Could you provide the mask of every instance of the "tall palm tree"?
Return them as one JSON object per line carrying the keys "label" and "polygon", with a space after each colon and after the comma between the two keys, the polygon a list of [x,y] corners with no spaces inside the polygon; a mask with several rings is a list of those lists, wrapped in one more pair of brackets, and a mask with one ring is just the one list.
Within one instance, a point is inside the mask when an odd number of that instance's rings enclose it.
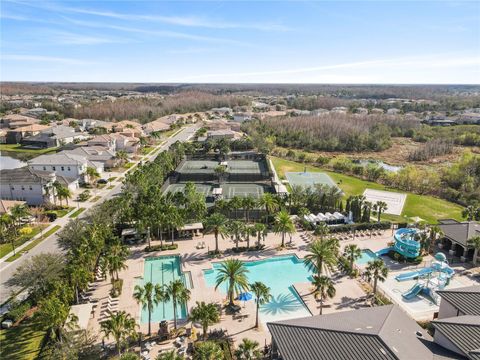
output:
{"label": "tall palm tree", "polygon": [[126,261],[129,253],[128,249],[124,245],[117,244],[110,246],[107,250],[105,257],[106,263],[112,279],[115,278],[118,282],[119,278],[119,271],[127,269]]}
{"label": "tall palm tree", "polygon": [[380,222],[381,216],[382,213],[388,209],[388,204],[383,201],[377,201],[373,206],[373,210],[377,212],[377,221]]}
{"label": "tall palm tree", "polygon": [[476,263],[478,262],[480,249],[480,236],[476,236],[472,238],[470,238],[467,242],[467,244],[473,247],[474,249],[473,261]]}
{"label": "tall palm tree", "polygon": [[257,281],[249,285],[250,289],[253,293],[255,295],[256,301],[256,318],[255,327],[258,328],[259,324],[259,309],[260,305],[262,305],[271,301],[272,297],[271,292],[270,294],[271,289],[266,285],[264,283],[260,282]]}
{"label": "tall palm tree", "polygon": [[56,190],[58,198],[61,200],[59,201],[66,200],[66,205],[69,206],[68,199],[72,197],[72,194],[70,190],[68,187],[61,185],[56,189]]}
{"label": "tall palm tree", "polygon": [[304,259],[304,263],[310,270],[315,271],[318,275],[322,275],[324,270],[332,271],[337,263],[338,247],[338,240],[330,238],[332,239],[316,240],[310,244],[309,248],[309,252]]}
{"label": "tall palm tree", "polygon": [[238,196],[233,196],[229,201],[229,205],[231,210],[234,211],[235,215],[235,219],[239,218],[238,217],[238,211],[242,206],[242,198]]}
{"label": "tall palm tree", "polygon": [[274,230],[276,234],[280,233],[282,237],[282,241],[281,246],[284,247],[285,245],[285,234],[291,234],[295,232],[295,226],[289,215],[286,211],[283,210],[278,213],[277,214],[275,218]]}
{"label": "tall palm tree", "polygon": [[193,358],[195,360],[224,360],[224,355],[223,351],[219,345],[215,342],[211,341],[206,341],[198,344],[195,348]]}
{"label": "tall palm tree", "polygon": [[215,167],[214,172],[218,179],[218,183],[221,184],[223,179],[227,176],[228,171],[226,166],[222,165],[219,165]]}
{"label": "tall palm tree", "polygon": [[206,304],[205,302],[197,302],[195,307],[191,310],[190,315],[190,320],[193,322],[197,322],[202,325],[203,333],[203,341],[207,340],[208,327],[214,324],[219,322],[220,314],[217,305],[213,303]]}
{"label": "tall palm tree", "polygon": [[328,225],[324,222],[320,222],[315,228],[314,233],[320,237],[320,240],[323,240],[325,236],[326,236],[330,233],[330,229]]}
{"label": "tall palm tree", "polygon": [[312,283],[315,289],[314,292],[315,297],[320,300],[320,315],[322,315],[323,307],[324,300],[328,298],[332,298],[335,296],[336,292],[333,281],[327,276],[323,275],[317,276],[319,275],[314,275]]}
{"label": "tall palm tree", "polygon": [[261,239],[265,237],[267,233],[267,227],[265,224],[261,223],[255,223],[254,228],[257,238],[257,245],[259,249],[261,244]]}
{"label": "tall palm tree", "polygon": [[250,236],[256,236],[256,231],[253,225],[251,225],[245,224],[244,229],[243,228],[247,243],[247,251],[249,250],[250,246]]}
{"label": "tall palm tree", "polygon": [[248,280],[247,276],[248,270],[243,262],[237,259],[227,259],[225,262],[221,263],[216,280],[215,291],[222,283],[227,283],[227,293],[229,300],[229,305],[230,307],[234,305],[234,296],[237,295],[243,291],[248,289]]}
{"label": "tall palm tree", "polygon": [[184,357],[177,354],[176,351],[177,350],[170,350],[172,351],[164,352],[160,353],[156,358],[155,360],[182,360],[186,359]]}
{"label": "tall palm tree", "polygon": [[244,197],[242,200],[242,208],[244,209],[246,222],[248,223],[249,221],[249,215],[251,210],[255,209],[256,205],[257,207],[257,202],[255,198],[252,196],[251,195]]}
{"label": "tall palm tree", "polygon": [[265,208],[266,214],[265,223],[268,223],[271,214],[276,211],[280,209],[280,204],[278,200],[278,197],[273,194],[269,193],[264,193],[260,199],[258,203],[259,205],[260,206]]}
{"label": "tall palm tree", "polygon": [[148,282],[143,285],[145,286],[136,285],[134,289],[133,297],[138,303],[142,304],[142,308],[148,310],[148,336],[151,336],[151,315],[153,311],[154,307],[164,300],[164,292],[159,284],[153,284],[150,282]]}
{"label": "tall palm tree", "polygon": [[443,236],[444,234],[440,227],[436,225],[432,225],[429,227],[429,231],[430,245],[428,251],[428,253],[432,253],[433,252],[433,248],[437,240]]}
{"label": "tall palm tree", "polygon": [[122,164],[126,162],[128,158],[128,156],[127,152],[123,150],[118,150],[115,155],[115,159],[117,160]]}
{"label": "tall palm tree", "polygon": [[207,216],[205,227],[207,232],[213,232],[215,237],[215,253],[219,253],[218,241],[218,237],[221,236],[222,240],[227,233],[227,224],[227,218],[223,215],[219,213],[214,213],[208,217]]}
{"label": "tall palm tree", "polygon": [[87,177],[89,182],[96,182],[94,181],[100,177],[100,176],[98,172],[95,168],[91,167],[87,167],[86,172]]}
{"label": "tall palm tree", "polygon": [[164,294],[164,301],[172,301],[173,308],[174,312],[174,329],[177,329],[177,309],[178,305],[185,304],[190,298],[190,290],[187,289],[182,281],[177,279],[171,282],[165,287]]}
{"label": "tall palm tree", "polygon": [[130,337],[135,338],[137,334],[136,333],[136,329],[137,325],[134,318],[129,314],[124,311],[114,313],[110,313],[108,319],[101,323],[101,330],[105,335],[105,337],[109,337],[110,335],[115,339],[118,355],[119,357],[121,354],[121,348],[123,343]]}
{"label": "tall palm tree", "polygon": [[262,353],[259,348],[259,344],[257,341],[251,340],[247,338],[244,338],[235,351],[235,356],[237,360],[256,360],[263,359]]}
{"label": "tall palm tree", "polygon": [[350,270],[353,270],[353,265],[355,261],[361,257],[362,253],[359,247],[355,244],[350,244],[346,246],[344,250],[344,254],[345,258],[349,261],[350,266]]}
{"label": "tall palm tree", "polygon": [[378,281],[384,282],[388,275],[389,269],[381,259],[376,259],[376,260],[368,262],[365,273],[364,274],[369,282],[373,279],[374,283],[373,288],[373,293],[376,294]]}

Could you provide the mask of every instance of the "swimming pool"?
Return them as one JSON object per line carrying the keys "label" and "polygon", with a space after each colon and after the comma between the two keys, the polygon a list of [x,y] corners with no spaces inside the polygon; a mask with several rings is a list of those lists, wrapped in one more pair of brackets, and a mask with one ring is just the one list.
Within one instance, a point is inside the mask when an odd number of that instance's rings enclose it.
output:
{"label": "swimming pool", "polygon": [[362,252],[361,257],[356,260],[355,263],[355,264],[360,265],[366,265],[368,262],[373,261],[379,258],[374,252],[369,249],[363,249]]}
{"label": "swimming pool", "polygon": [[[147,282],[151,282],[154,284],[167,285],[172,281],[180,279],[188,288],[190,287],[185,275],[181,270],[180,257],[178,256],[160,256],[162,257],[147,258],[145,259],[144,268],[144,278],[139,283],[140,286]],[[151,320],[153,322],[159,322],[163,320],[173,320],[173,305],[171,301],[166,302],[162,302],[153,309]],[[187,308],[185,303],[181,305],[177,305],[177,313],[178,319],[183,319],[187,318]],[[141,323],[148,323],[148,311],[145,309],[141,309]]]}
{"label": "swimming pool", "polygon": [[[296,291],[293,287],[293,283],[304,282],[310,282],[312,278],[312,274],[299,258],[295,256],[281,256],[258,261],[245,262],[245,265],[249,271],[247,275],[249,284],[257,281],[261,281],[271,288],[272,301],[260,307],[260,318],[263,323],[301,317],[306,317],[311,315]],[[208,287],[215,287],[215,281],[217,276],[220,263],[213,263],[213,269],[204,270],[204,277]],[[226,294],[227,284],[218,287],[222,294]]]}

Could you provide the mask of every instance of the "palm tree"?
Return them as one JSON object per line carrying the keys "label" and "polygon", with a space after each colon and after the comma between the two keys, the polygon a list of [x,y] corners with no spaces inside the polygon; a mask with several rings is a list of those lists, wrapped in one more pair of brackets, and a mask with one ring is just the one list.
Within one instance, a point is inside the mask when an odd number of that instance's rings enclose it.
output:
{"label": "palm tree", "polygon": [[433,248],[437,240],[443,236],[444,234],[440,227],[436,225],[431,225],[429,229],[430,245],[429,250],[428,248],[428,253],[432,253],[433,252]]}
{"label": "palm tree", "polygon": [[382,201],[377,201],[373,206],[373,210],[377,212],[378,218],[377,216],[377,221],[380,222],[382,212],[386,211],[388,208],[388,204]]}
{"label": "palm tree", "polygon": [[15,242],[16,238],[18,235],[18,229],[20,228],[22,219],[30,215],[30,214],[29,210],[27,206],[23,204],[19,204],[13,206],[10,211],[10,220],[7,220],[6,223],[11,222],[9,223],[13,225],[12,229],[15,235],[10,237],[10,238],[14,256],[15,254]]}
{"label": "palm tree", "polygon": [[224,360],[224,355],[223,351],[217,343],[212,341],[205,341],[207,342],[202,342],[198,344],[195,348],[193,358],[195,360]]}
{"label": "palm tree", "polygon": [[257,245],[259,249],[261,244],[261,239],[265,237],[267,233],[267,227],[265,224],[261,223],[255,223],[254,228],[257,238]]}
{"label": "palm tree", "polygon": [[470,238],[466,243],[474,248],[474,250],[473,260],[476,264],[478,261],[480,249],[480,236],[476,236],[472,238]]}
{"label": "palm tree", "polygon": [[127,162],[128,156],[127,152],[123,150],[118,150],[115,155],[115,159],[119,160],[120,164],[123,164],[126,160]]}
{"label": "palm tree", "polygon": [[66,201],[66,205],[69,206],[68,199],[72,197],[72,194],[69,188],[65,186],[61,185],[57,188],[56,189],[57,195],[61,202],[64,198]]}
{"label": "palm tree", "polygon": [[285,245],[285,234],[291,234],[295,232],[295,227],[293,222],[290,217],[290,216],[286,211],[282,210],[276,215],[275,219],[274,230],[276,234],[281,234],[282,236],[282,241],[281,246],[284,247]]}
{"label": "palm tree", "polygon": [[229,221],[227,225],[227,229],[228,233],[231,237],[235,244],[237,249],[240,241],[240,237],[243,231],[244,225],[244,223],[240,221],[235,220],[233,221]]}
{"label": "palm tree", "polygon": [[245,217],[247,224],[249,221],[249,215],[250,211],[254,209],[256,207],[257,203],[257,202],[253,196],[249,195],[249,196],[243,198],[242,201],[242,208],[244,209]]}
{"label": "palm tree", "polygon": [[326,223],[324,222],[320,222],[315,228],[314,233],[320,237],[320,240],[323,240],[325,236],[329,234],[330,233],[330,229]]}
{"label": "palm tree", "polygon": [[191,310],[190,315],[190,320],[193,322],[197,322],[202,325],[203,333],[203,340],[205,341],[207,338],[208,327],[214,324],[219,322],[220,314],[217,305],[212,303],[207,304],[204,302],[197,302],[195,307]]}
{"label": "palm tree", "polygon": [[333,282],[328,276],[323,275],[317,276],[319,275],[314,275],[312,283],[315,289],[314,292],[315,297],[320,300],[320,315],[322,315],[323,305],[324,300],[328,298],[332,298],[335,296],[336,292]]}
{"label": "palm tree", "polygon": [[233,210],[235,214],[235,219],[239,218],[238,217],[238,211],[242,206],[242,198],[238,196],[233,196],[229,201],[229,205],[231,210]]}
{"label": "palm tree", "polygon": [[114,277],[118,282],[119,278],[119,271],[127,269],[126,261],[129,253],[128,249],[124,245],[116,244],[109,247],[106,252],[105,259],[107,266],[109,272],[113,281]]}
{"label": "palm tree", "polygon": [[101,330],[105,335],[106,338],[112,335],[115,340],[116,345],[119,357],[121,355],[121,351],[122,343],[124,343],[128,337],[136,338],[136,329],[137,325],[131,315],[124,311],[114,313],[109,312],[109,318],[101,323]]}
{"label": "palm tree", "polygon": [[235,352],[235,356],[237,360],[258,360],[263,358],[260,350],[259,349],[259,344],[257,341],[251,340],[245,337],[240,344]]}
{"label": "palm tree", "polygon": [[377,286],[378,281],[384,282],[385,281],[389,271],[388,267],[385,264],[382,259],[376,259],[376,260],[368,262],[365,273],[364,274],[369,282],[373,279],[374,283],[373,288],[373,293],[376,294]]}
{"label": "palm tree", "polygon": [[256,298],[256,318],[255,327],[258,328],[259,324],[259,309],[260,305],[262,305],[271,301],[272,297],[270,290],[271,290],[268,286],[261,282],[256,281],[252,284],[249,285],[251,290],[254,294]]}
{"label": "palm tree", "polygon": [[265,208],[266,214],[265,223],[268,223],[271,214],[276,211],[280,208],[280,203],[279,205],[278,197],[270,193],[264,193],[258,202],[260,206]]}
{"label": "palm tree", "polygon": [[228,172],[227,167],[223,165],[219,165],[215,167],[214,172],[218,179],[218,182],[220,185],[222,181],[226,176]]}
{"label": "palm tree", "polygon": [[177,350],[172,350],[168,352],[163,352],[158,355],[155,360],[184,360],[184,357],[177,354],[176,351]]}
{"label": "palm tree", "polygon": [[237,259],[227,259],[225,262],[221,263],[216,280],[215,291],[222,283],[227,283],[228,288],[227,293],[229,300],[229,305],[231,308],[234,304],[234,296],[237,295],[243,291],[248,289],[248,281],[247,276],[248,270],[243,262]]}
{"label": "palm tree", "polygon": [[87,167],[86,172],[87,177],[89,182],[96,182],[94,181],[100,177],[100,176],[98,172],[95,168],[91,167]]}
{"label": "palm tree", "polygon": [[177,279],[169,283],[166,287],[164,291],[164,301],[172,301],[173,308],[174,312],[174,329],[177,329],[177,309],[178,305],[185,304],[190,298],[190,290],[187,289],[182,281]]}
{"label": "palm tree", "polygon": [[244,228],[243,228],[247,243],[247,251],[249,250],[250,246],[250,236],[256,236],[256,231],[253,225],[251,225],[245,224]]}
{"label": "palm tree", "polygon": [[345,247],[344,251],[344,255],[349,262],[350,266],[350,271],[352,271],[354,262],[361,257],[362,253],[362,252],[359,247],[355,244],[350,244]]}
{"label": "palm tree", "polygon": [[322,275],[324,269],[330,271],[334,268],[337,263],[338,247],[338,241],[335,239],[328,239],[324,240],[316,240],[310,244],[309,249],[309,254],[306,255],[304,259],[304,263],[307,267],[313,271],[315,271],[318,275]]}
{"label": "palm tree", "polygon": [[133,296],[137,303],[141,303],[143,309],[148,311],[148,336],[151,336],[151,314],[153,311],[154,306],[156,306],[164,300],[164,292],[159,284],[153,284],[150,282],[146,282],[143,287],[139,285],[135,285]]}
{"label": "palm tree", "polygon": [[227,227],[226,229],[227,222],[227,218],[223,215],[219,213],[214,213],[206,219],[206,232],[213,232],[215,237],[215,253],[219,253],[218,240],[219,234],[223,239],[227,232]]}

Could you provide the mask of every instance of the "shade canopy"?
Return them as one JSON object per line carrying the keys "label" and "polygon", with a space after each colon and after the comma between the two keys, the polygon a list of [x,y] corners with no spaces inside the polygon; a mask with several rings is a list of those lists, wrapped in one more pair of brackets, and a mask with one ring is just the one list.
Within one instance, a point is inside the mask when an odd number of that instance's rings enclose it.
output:
{"label": "shade canopy", "polygon": [[252,294],[248,292],[246,292],[239,294],[239,296],[237,298],[238,300],[243,301],[247,301],[252,299]]}

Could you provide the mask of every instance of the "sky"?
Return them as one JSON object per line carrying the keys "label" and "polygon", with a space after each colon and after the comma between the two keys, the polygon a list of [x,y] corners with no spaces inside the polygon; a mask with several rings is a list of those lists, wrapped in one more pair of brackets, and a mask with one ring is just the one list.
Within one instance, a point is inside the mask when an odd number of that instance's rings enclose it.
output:
{"label": "sky", "polygon": [[0,0],[0,81],[113,82],[238,83],[300,83],[443,84],[480,84],[480,1],[261,1],[98,1]]}

